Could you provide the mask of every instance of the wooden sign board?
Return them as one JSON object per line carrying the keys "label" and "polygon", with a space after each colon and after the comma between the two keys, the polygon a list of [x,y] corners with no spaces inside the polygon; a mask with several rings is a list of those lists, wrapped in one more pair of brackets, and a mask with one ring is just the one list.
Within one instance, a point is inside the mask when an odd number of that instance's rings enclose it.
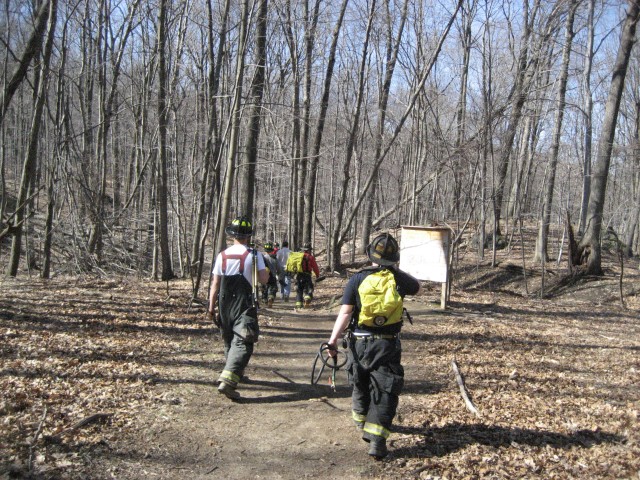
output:
{"label": "wooden sign board", "polygon": [[449,277],[448,260],[449,256],[451,232],[449,228],[440,227],[401,226],[400,256],[399,268],[420,280],[437,282],[442,284],[441,308],[446,308],[446,296]]}

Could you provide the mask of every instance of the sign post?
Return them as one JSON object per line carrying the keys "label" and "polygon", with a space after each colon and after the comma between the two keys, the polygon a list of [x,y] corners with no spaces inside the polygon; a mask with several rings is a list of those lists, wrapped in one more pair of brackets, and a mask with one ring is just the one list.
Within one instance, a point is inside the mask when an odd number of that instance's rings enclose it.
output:
{"label": "sign post", "polygon": [[401,231],[400,254],[400,269],[420,280],[437,282],[442,284],[441,299],[441,308],[445,310],[449,278],[449,258],[451,231],[448,227],[436,227],[402,226]]}

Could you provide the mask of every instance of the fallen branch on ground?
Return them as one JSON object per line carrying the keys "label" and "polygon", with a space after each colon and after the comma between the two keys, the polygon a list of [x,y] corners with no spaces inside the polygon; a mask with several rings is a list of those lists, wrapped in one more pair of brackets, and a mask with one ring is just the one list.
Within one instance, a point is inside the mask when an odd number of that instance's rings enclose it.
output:
{"label": "fallen branch on ground", "polygon": [[83,419],[71,426],[61,431],[54,435],[50,436],[46,436],[46,440],[56,443],[60,441],[62,435],[72,432],[78,429],[95,422],[100,420],[104,420],[109,418],[113,416],[113,413],[97,413],[89,416]]}
{"label": "fallen branch on ground", "polygon": [[457,364],[455,360],[452,360],[452,366],[461,395],[463,399],[468,410],[473,413],[478,417],[481,417],[481,415],[469,397],[464,382],[463,378],[460,372]]}
{"label": "fallen branch on ground", "polygon": [[47,406],[45,405],[42,417],[39,423],[37,430],[30,443],[29,447],[28,470],[31,473],[33,466],[33,462],[35,450],[35,446],[40,435],[42,431],[43,427],[47,414]]}

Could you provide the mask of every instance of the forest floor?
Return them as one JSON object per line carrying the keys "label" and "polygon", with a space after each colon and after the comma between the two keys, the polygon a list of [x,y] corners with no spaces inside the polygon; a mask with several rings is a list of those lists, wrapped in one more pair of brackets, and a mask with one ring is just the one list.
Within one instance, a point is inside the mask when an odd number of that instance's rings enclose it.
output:
{"label": "forest floor", "polygon": [[[320,344],[328,339],[338,307],[328,305],[342,290],[347,278],[329,277],[318,283],[313,308],[299,312],[278,299],[273,308],[260,311],[261,337],[240,388],[241,400],[234,402],[217,393],[215,381],[223,365],[222,343],[214,327],[205,320],[203,307],[189,305],[191,283],[181,279],[161,284],[129,278],[58,277],[48,281],[24,277],[0,282],[0,478],[117,479],[378,478],[464,479],[559,478],[640,478],[640,309],[638,261],[625,264],[622,288],[625,307],[620,302],[620,270],[615,260],[606,265],[605,276],[568,282],[563,268],[545,271],[545,298],[540,298],[541,273],[499,256],[496,268],[487,261],[470,261],[456,268],[447,310],[439,309],[440,285],[428,284],[419,297],[405,301],[415,323],[403,328],[402,339],[406,381],[385,461],[374,461],[350,419],[350,393],[343,370],[338,372],[336,392],[331,389],[325,374],[318,385],[310,385],[311,367]],[[457,362],[479,415],[467,410],[452,370],[452,360]]]}

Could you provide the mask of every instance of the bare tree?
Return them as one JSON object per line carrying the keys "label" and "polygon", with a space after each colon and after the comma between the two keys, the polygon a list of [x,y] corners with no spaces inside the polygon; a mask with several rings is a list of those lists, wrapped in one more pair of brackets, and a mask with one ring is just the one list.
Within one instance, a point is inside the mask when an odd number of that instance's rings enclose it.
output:
{"label": "bare tree", "polygon": [[253,219],[255,197],[254,193],[256,176],[256,168],[258,157],[258,145],[262,114],[262,101],[265,84],[266,50],[268,7],[268,0],[258,0],[258,13],[256,25],[255,69],[250,88],[250,98],[249,129],[245,144],[246,158],[244,164],[240,169],[239,175],[240,185],[244,186],[243,190],[244,194],[240,197],[239,210]]}
{"label": "bare tree", "polygon": [[350,0],[343,0],[341,6],[332,34],[332,39],[327,60],[327,68],[325,73],[320,108],[314,141],[307,171],[307,175],[304,192],[304,205],[303,242],[311,242],[312,236],[313,219],[315,218],[315,205],[316,181],[321,149],[327,110],[329,105],[329,99],[339,37],[347,5]]}
{"label": "bare tree", "polygon": [[47,28],[48,32],[43,58],[35,84],[35,107],[33,112],[27,152],[24,160],[16,211],[14,218],[14,225],[15,229],[12,242],[9,262],[7,268],[7,274],[14,277],[17,275],[21,254],[23,226],[30,194],[33,190],[37,190],[35,183],[35,174],[38,158],[38,146],[43,113],[46,97],[46,93],[49,74],[49,68],[53,47],[57,16],[57,0],[51,0],[48,4]]}
{"label": "bare tree", "polygon": [[[459,0],[446,25],[438,40],[437,44],[431,56],[430,60],[424,67],[421,72],[404,111],[398,120],[393,132],[386,146],[380,150],[374,159],[373,169],[366,180],[355,201],[350,214],[344,224],[340,241],[344,241],[347,236],[352,223],[357,213],[360,206],[369,194],[371,186],[377,178],[378,170],[384,161],[394,145],[400,134],[403,130],[405,123],[413,111],[417,101],[421,95],[431,72],[434,66],[455,19],[464,0]],[[360,239],[364,242],[364,238]]]}
{"label": "bare tree", "polygon": [[529,1],[525,0],[523,7],[523,24],[520,45],[520,50],[517,63],[513,88],[511,95],[511,110],[500,155],[497,163],[495,183],[493,190],[493,216],[494,228],[493,232],[494,252],[497,239],[502,233],[500,223],[503,196],[509,163],[516,134],[521,118],[524,104],[527,97],[526,92],[526,83],[531,74],[529,69],[530,41],[532,26],[539,8],[539,0],[534,0],[534,7],[530,8]]}
{"label": "bare tree", "polygon": [[191,257],[192,261],[198,258],[193,289],[193,298],[197,296],[204,265],[205,245],[208,229],[204,225],[209,225],[213,208],[213,204],[219,193],[220,165],[220,157],[222,138],[218,115],[218,93],[220,85],[223,59],[227,34],[227,27],[231,0],[225,0],[218,37],[218,43],[217,50],[214,55],[214,31],[213,14],[211,2],[207,2],[208,33],[207,43],[210,68],[207,85],[208,93],[208,101],[207,106],[210,113],[203,162],[203,171],[197,196],[197,201]]}
{"label": "bare tree", "polygon": [[[396,38],[392,40],[391,32],[388,33],[388,41],[386,56],[385,75],[380,88],[376,131],[374,140],[375,144],[374,151],[374,158],[378,159],[381,154],[386,126],[386,119],[391,82],[393,78],[406,20],[407,16],[408,2],[404,1],[400,18],[400,24]],[[372,200],[375,196],[376,188],[376,182],[371,183],[367,201],[365,201],[364,215],[361,236],[361,242],[362,254],[368,244],[372,226],[373,208],[374,204]],[[379,164],[375,163],[371,175],[375,177],[378,174]]]}
{"label": "bare tree", "polygon": [[547,261],[547,249],[549,228],[555,185],[555,181],[564,113],[566,101],[566,93],[570,56],[574,34],[573,25],[578,4],[577,0],[571,0],[568,5],[569,10],[565,25],[565,43],[563,49],[561,71],[559,77],[559,83],[556,102],[556,109],[550,156],[547,169],[547,180],[536,245],[534,257],[534,262]]}
{"label": "bare tree", "polygon": [[372,0],[370,7],[363,45],[357,83],[355,112],[351,121],[351,126],[348,137],[342,169],[342,180],[339,192],[338,202],[331,228],[331,236],[329,244],[329,264],[332,271],[339,270],[341,262],[341,248],[342,244],[339,242],[343,216],[348,194],[348,188],[350,181],[351,164],[355,151],[355,145],[359,130],[360,118],[365,91],[365,77],[367,65],[369,44],[376,11],[376,1]]}
{"label": "bare tree", "polygon": [[[245,68],[245,58],[247,43],[247,37],[249,18],[249,0],[243,0],[240,24],[240,30],[237,48],[236,71],[234,85],[234,92],[230,115],[231,115],[230,135],[229,136],[227,153],[226,174],[222,195],[215,242],[214,253],[221,251],[225,246],[225,232],[223,228],[227,221],[231,205],[235,174],[237,147],[240,128],[240,124],[242,108],[242,85],[244,80]],[[253,185],[247,185],[247,188],[253,188]]]}
{"label": "bare tree", "polygon": [[174,277],[169,246],[168,223],[168,183],[167,134],[168,118],[167,95],[167,76],[168,70],[166,58],[167,40],[167,20],[168,0],[160,0],[158,23],[157,51],[158,55],[158,93],[157,102],[159,155],[157,185],[158,215],[159,219],[158,228],[162,265],[161,280],[165,281]]}
{"label": "bare tree", "polygon": [[632,162],[635,167],[634,180],[636,192],[634,203],[634,207],[631,211],[624,246],[624,254],[628,257],[633,256],[633,245],[636,232],[640,218],[640,191],[638,193],[640,176],[640,93],[638,90],[638,78],[637,74],[635,80],[632,85],[631,94],[634,104],[634,112],[635,116],[634,121],[633,138],[634,142],[632,148]]}
{"label": "bare tree", "polygon": [[50,4],[51,0],[43,0],[35,15],[34,27],[25,46],[24,50],[19,60],[11,77],[1,92],[0,103],[0,125],[2,125],[8,107],[14,95],[27,75],[29,66],[33,59],[41,53],[41,48],[47,25],[47,21],[50,17]]}
{"label": "bare tree", "polygon": [[601,231],[606,191],[611,157],[621,99],[624,88],[624,84],[631,53],[635,39],[637,23],[640,17],[640,2],[636,0],[629,0],[626,16],[621,35],[619,47],[613,70],[611,83],[605,109],[603,125],[597,148],[596,163],[594,167],[585,233],[578,246],[580,257],[586,261],[586,274],[601,274]]}
{"label": "bare tree", "polygon": [[581,234],[585,228],[587,211],[591,188],[591,177],[593,122],[593,98],[591,88],[591,78],[594,50],[594,20],[595,0],[588,0],[587,39],[587,43],[585,55],[585,61],[582,78],[582,85],[584,100],[583,110],[584,112],[584,142],[583,165],[582,188],[582,197],[580,207],[579,227],[577,231]]}
{"label": "bare tree", "polygon": [[[302,127],[302,113],[303,109],[308,122],[307,107],[311,107],[306,101],[301,105],[302,76],[300,70],[300,54],[294,29],[294,18],[295,13],[292,8],[292,0],[287,0],[284,6],[284,11],[278,10],[289,53],[289,58],[291,65],[291,72],[293,83],[291,87],[292,104],[291,109],[291,145],[289,151],[284,153],[290,160],[289,185],[287,200],[288,213],[287,220],[287,239],[291,241],[291,246],[295,248],[299,244],[302,233],[302,226],[301,217],[304,198],[304,172],[306,168],[306,157],[302,153],[303,148]],[[305,44],[307,52],[305,66],[305,85],[310,85],[313,56],[313,39],[318,20],[318,13],[320,2],[316,1],[312,17],[308,19],[308,1],[305,1]],[[307,127],[304,134],[309,135]]]}

